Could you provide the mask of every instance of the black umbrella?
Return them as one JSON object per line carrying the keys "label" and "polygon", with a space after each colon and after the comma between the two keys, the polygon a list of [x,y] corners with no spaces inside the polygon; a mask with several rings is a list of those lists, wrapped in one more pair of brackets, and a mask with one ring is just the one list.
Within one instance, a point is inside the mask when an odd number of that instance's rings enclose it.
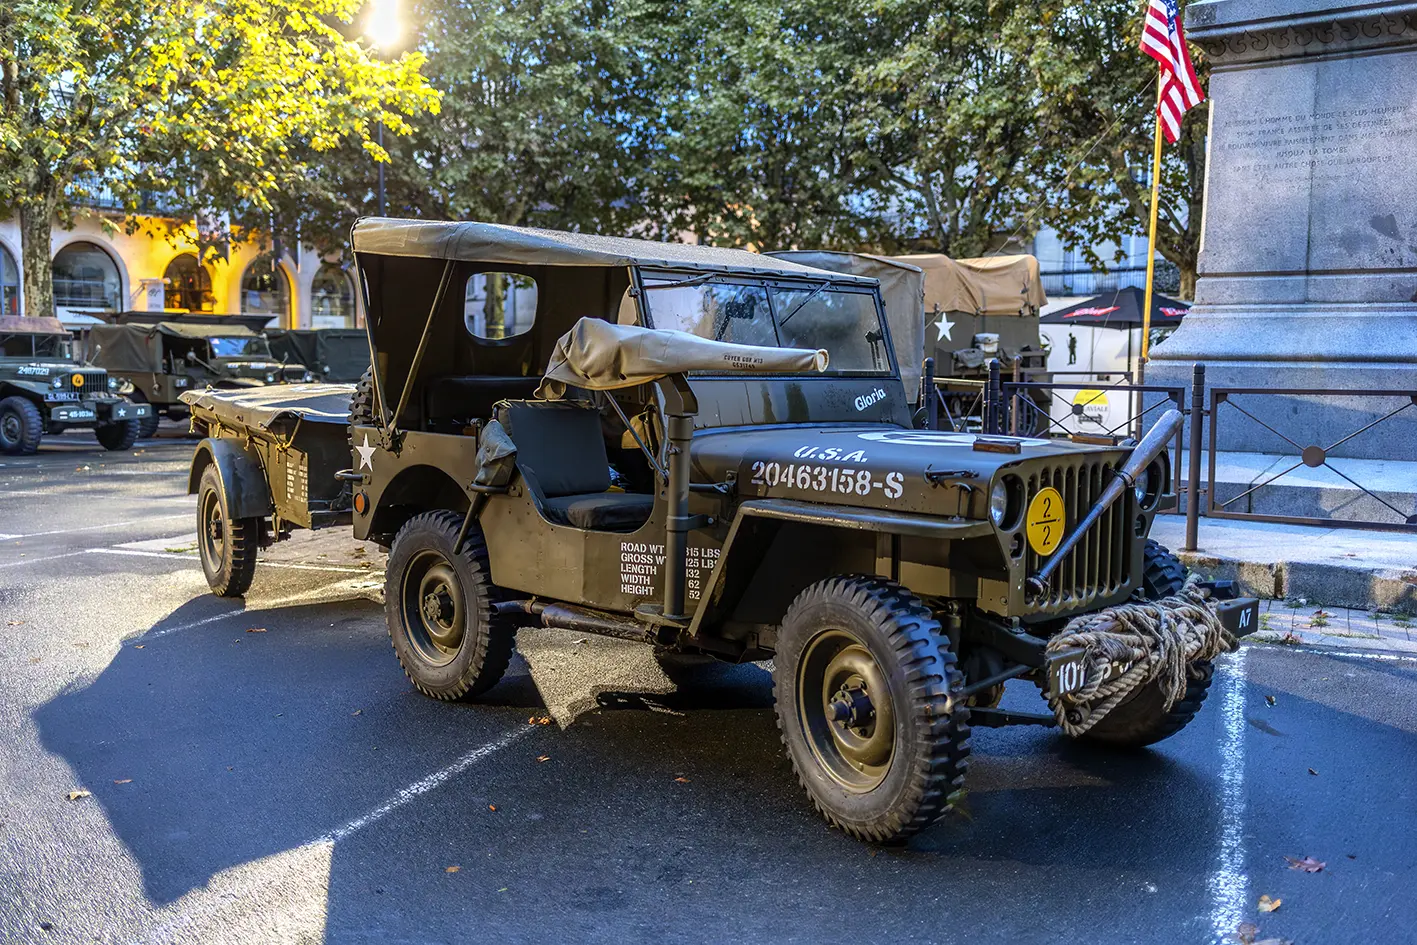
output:
{"label": "black umbrella", "polygon": [[[1042,324],[1061,324],[1105,328],[1127,329],[1141,327],[1143,323],[1144,290],[1136,287],[1128,287],[1098,296],[1042,316],[1040,320]],[[1188,303],[1153,293],[1151,321],[1151,328],[1178,326],[1189,307]]]}

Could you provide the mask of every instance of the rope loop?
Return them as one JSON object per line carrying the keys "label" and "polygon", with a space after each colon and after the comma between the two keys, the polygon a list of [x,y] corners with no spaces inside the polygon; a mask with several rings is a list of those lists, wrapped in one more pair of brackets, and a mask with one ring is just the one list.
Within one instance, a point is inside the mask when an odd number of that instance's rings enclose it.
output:
{"label": "rope loop", "polygon": [[[1047,645],[1047,655],[1074,648],[1085,649],[1086,682],[1081,689],[1048,699],[1061,730],[1074,738],[1087,732],[1142,687],[1156,681],[1163,696],[1162,713],[1169,712],[1185,693],[1191,665],[1237,648],[1237,640],[1224,628],[1209,602],[1210,591],[1200,587],[1194,575],[1177,594],[1156,601],[1131,601],[1072,619]],[[1125,667],[1122,672],[1108,677],[1114,663]]]}

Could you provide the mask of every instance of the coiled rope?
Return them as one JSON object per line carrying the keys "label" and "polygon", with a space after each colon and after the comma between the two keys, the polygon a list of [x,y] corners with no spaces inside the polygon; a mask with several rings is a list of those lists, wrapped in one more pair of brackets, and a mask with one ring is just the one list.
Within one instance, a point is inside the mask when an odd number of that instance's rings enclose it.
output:
{"label": "coiled rope", "polygon": [[[1238,643],[1207,604],[1211,592],[1198,586],[1194,575],[1178,594],[1154,601],[1128,602],[1074,618],[1047,645],[1048,656],[1074,647],[1086,650],[1086,684],[1080,689],[1048,699],[1062,731],[1073,737],[1084,734],[1141,687],[1157,680],[1163,697],[1163,712],[1169,712],[1186,691],[1189,668],[1194,662],[1214,659],[1220,653],[1235,649]],[[1123,672],[1108,678],[1108,671],[1114,662],[1128,666]]]}

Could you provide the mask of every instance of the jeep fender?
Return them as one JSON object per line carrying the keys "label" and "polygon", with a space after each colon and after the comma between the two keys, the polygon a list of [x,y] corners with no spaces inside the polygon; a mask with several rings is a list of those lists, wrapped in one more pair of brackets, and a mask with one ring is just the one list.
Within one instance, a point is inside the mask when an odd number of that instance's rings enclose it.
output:
{"label": "jeep fender", "polygon": [[200,441],[194,454],[189,475],[188,494],[195,494],[199,489],[202,476],[208,465],[215,465],[226,497],[228,516],[233,519],[268,516],[273,513],[274,507],[269,487],[263,467],[256,452],[230,439],[210,437]]}

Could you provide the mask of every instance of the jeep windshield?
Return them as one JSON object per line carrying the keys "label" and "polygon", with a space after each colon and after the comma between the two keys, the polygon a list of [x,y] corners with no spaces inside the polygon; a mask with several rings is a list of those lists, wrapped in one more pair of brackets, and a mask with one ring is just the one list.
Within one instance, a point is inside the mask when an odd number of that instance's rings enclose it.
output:
{"label": "jeep windshield", "polygon": [[0,335],[0,357],[15,358],[53,358],[71,360],[71,338],[66,335],[50,335],[17,333]]}
{"label": "jeep windshield", "polygon": [[268,359],[273,358],[266,339],[259,337],[212,337],[210,341],[215,358],[222,358],[259,357]]}
{"label": "jeep windshield", "polygon": [[712,340],[771,347],[824,348],[829,354],[828,375],[888,375],[894,371],[875,293],[869,289],[837,285],[824,281],[796,283],[735,281],[729,278],[644,275],[644,301],[651,327],[684,331]]}

